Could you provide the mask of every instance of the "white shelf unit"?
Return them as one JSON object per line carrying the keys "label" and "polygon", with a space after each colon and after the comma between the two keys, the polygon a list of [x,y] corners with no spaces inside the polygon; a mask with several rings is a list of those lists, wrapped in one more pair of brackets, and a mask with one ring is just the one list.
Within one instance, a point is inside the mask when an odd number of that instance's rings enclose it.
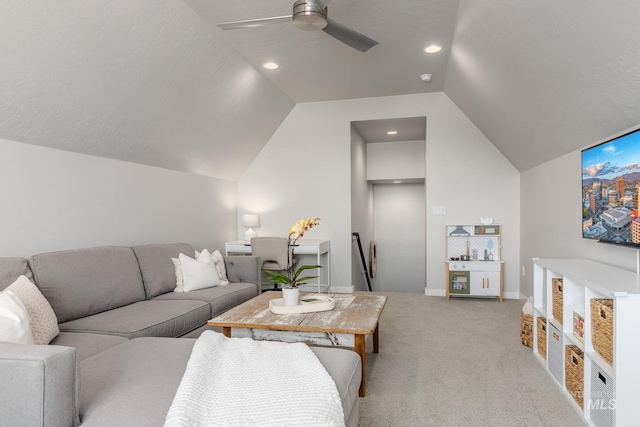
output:
{"label": "white shelf unit", "polygon": [[[562,361],[562,381],[555,381],[576,411],[581,414],[589,426],[637,426],[640,418],[640,279],[636,273],[589,260],[571,259],[542,259],[534,258],[534,342],[533,355],[555,380],[548,368],[555,362],[548,360],[550,323],[560,331],[564,351],[569,343],[576,346],[584,352],[584,374],[583,409],[577,404],[567,390],[565,382],[565,365]],[[614,303],[613,336],[613,367],[595,351],[592,344],[592,327],[590,304],[591,298],[612,298]],[[554,278],[563,278],[563,301],[562,319],[555,319],[552,312],[552,282]],[[536,326],[538,317],[547,317],[547,360],[538,354],[538,332]],[[573,335],[573,312],[576,308],[584,312],[584,344]]]}

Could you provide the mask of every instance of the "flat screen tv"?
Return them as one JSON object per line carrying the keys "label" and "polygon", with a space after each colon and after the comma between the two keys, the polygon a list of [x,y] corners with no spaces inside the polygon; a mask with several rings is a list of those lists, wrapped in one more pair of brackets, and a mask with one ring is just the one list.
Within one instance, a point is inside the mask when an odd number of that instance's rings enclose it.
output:
{"label": "flat screen tv", "polygon": [[640,248],[639,192],[640,188],[640,128],[592,147],[582,150],[581,156],[582,172],[582,199],[583,237],[609,243]]}

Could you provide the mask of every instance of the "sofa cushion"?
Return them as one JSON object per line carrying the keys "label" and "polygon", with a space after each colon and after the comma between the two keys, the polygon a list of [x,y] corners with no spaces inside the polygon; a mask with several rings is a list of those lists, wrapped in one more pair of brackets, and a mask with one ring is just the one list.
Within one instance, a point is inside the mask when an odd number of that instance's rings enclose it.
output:
{"label": "sofa cushion", "polygon": [[95,247],[89,248],[47,253],[32,256],[28,261],[36,284],[51,305],[60,323],[80,318],[136,302],[145,300],[145,292],[137,260],[130,247]]}
{"label": "sofa cushion", "polygon": [[260,258],[252,256],[225,256],[224,259],[226,270],[228,280],[232,283],[236,282],[253,283],[255,284],[257,293],[261,293],[261,277],[262,273],[261,268]]}
{"label": "sofa cushion", "polygon": [[29,315],[34,344],[43,345],[49,344],[51,340],[59,334],[58,322],[54,312],[50,305],[36,286],[25,276],[21,276],[12,284],[6,288],[15,294],[25,306]]}
{"label": "sofa cushion", "polygon": [[183,243],[176,243],[172,244],[154,244],[134,246],[131,248],[137,258],[142,276],[147,300],[164,293],[173,291],[176,286],[176,277],[175,268],[171,258],[178,258],[179,254],[182,253],[191,257],[195,257],[195,252],[191,245]]}
{"label": "sofa cushion", "polygon": [[11,258],[0,258],[0,291],[4,289],[15,281],[19,277],[22,275],[26,276],[30,280],[32,280],[33,276],[28,264],[28,260],[24,258],[13,257]]}
{"label": "sofa cushion", "polygon": [[210,306],[206,302],[193,300],[173,301],[150,300],[136,303],[60,324],[60,331],[105,334],[121,336],[130,339],[138,337],[178,337],[206,323],[210,318]]}
{"label": "sofa cushion", "polygon": [[162,426],[186,368],[195,340],[191,339],[147,338],[140,338],[126,342],[80,362],[82,374],[81,379],[81,400],[80,415],[83,427],[114,426]]}
{"label": "sofa cushion", "polygon": [[80,361],[110,348],[128,341],[128,339],[123,337],[112,335],[84,333],[68,332],[61,332],[58,336],[51,341],[50,345],[70,347],[75,348],[78,360]]}
{"label": "sofa cushion", "polygon": [[187,292],[172,292],[157,296],[154,300],[192,300],[203,301],[209,303],[211,308],[211,317],[214,317],[258,295],[255,283],[230,283],[229,285],[215,287]]}

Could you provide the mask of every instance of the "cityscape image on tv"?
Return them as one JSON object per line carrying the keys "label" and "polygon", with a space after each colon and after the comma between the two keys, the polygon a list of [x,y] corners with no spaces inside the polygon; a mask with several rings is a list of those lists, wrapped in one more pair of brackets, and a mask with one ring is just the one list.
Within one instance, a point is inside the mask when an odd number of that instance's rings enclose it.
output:
{"label": "cityscape image on tv", "polygon": [[640,190],[640,129],[607,142],[582,151],[582,203],[583,237],[607,242],[640,246],[639,194]]}

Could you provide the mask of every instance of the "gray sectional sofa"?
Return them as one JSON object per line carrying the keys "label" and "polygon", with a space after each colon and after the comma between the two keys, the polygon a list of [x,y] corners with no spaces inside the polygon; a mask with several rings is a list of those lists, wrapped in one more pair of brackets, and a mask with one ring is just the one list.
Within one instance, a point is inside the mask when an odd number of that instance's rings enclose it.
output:
{"label": "gray sectional sofa", "polygon": [[[175,269],[171,259],[181,253],[194,257],[195,251],[189,244],[156,244],[130,247],[98,247],[39,254],[28,258],[0,258],[0,292],[22,274],[32,280],[50,304],[58,319],[60,334],[48,345],[28,345],[0,343],[0,425],[31,426],[156,426],[162,425],[186,367],[195,339],[205,329],[207,320],[257,295],[260,291],[260,259],[253,257],[224,257],[229,284],[185,293],[172,292],[176,285]],[[312,348],[335,382],[342,400],[346,426],[357,426],[361,369],[360,357],[353,351],[333,348]]]}

